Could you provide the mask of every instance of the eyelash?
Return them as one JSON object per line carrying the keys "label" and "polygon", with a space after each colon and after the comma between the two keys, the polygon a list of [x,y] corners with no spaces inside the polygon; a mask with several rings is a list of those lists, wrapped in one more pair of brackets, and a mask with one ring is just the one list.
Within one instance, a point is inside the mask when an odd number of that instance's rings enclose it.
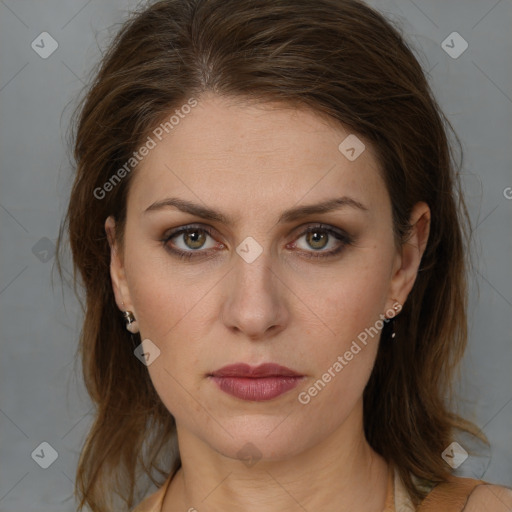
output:
{"label": "eyelash", "polygon": [[[342,243],[339,247],[328,251],[303,251],[304,257],[314,259],[333,257],[337,255],[347,246],[353,244],[353,238],[347,234],[322,224],[310,226],[296,238],[299,239],[309,233],[318,231],[327,233]],[[209,257],[204,255],[205,251],[200,249],[196,250],[184,251],[180,249],[171,248],[168,244],[169,241],[183,233],[199,231],[205,233],[214,239],[213,232],[208,226],[187,225],[179,228],[170,233],[161,240],[166,250],[181,259],[189,260],[194,258]],[[211,252],[217,249],[210,249]]]}

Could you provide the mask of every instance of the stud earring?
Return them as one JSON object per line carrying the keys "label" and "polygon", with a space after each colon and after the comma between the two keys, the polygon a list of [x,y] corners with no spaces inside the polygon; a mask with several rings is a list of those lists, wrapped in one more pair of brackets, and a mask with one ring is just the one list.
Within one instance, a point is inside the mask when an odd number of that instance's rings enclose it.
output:
{"label": "stud earring", "polygon": [[126,323],[126,329],[130,332],[134,334],[138,332],[137,326],[136,324],[136,320],[132,312],[130,311],[123,311],[123,315],[125,319]]}

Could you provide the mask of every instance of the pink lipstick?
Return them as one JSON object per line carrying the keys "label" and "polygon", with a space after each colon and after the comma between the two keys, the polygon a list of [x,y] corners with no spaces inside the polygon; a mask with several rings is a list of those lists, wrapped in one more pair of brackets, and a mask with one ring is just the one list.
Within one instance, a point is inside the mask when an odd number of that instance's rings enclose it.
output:
{"label": "pink lipstick", "polygon": [[249,401],[264,401],[273,399],[296,387],[299,382],[304,376],[285,367],[274,363],[267,363],[254,367],[244,363],[238,363],[226,366],[208,375],[219,387],[219,388],[226,393],[241,399]]}

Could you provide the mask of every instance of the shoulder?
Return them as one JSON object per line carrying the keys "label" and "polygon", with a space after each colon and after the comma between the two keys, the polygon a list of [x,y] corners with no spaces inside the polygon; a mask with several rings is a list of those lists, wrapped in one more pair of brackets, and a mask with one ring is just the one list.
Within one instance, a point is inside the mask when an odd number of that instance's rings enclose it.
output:
{"label": "shoulder", "polygon": [[505,486],[491,484],[485,481],[459,477],[451,477],[448,481],[437,484],[427,495],[418,507],[416,511],[421,512],[459,511],[466,512],[512,512],[512,489]]}
{"label": "shoulder", "polygon": [[463,511],[468,512],[512,512],[512,489],[504,486],[488,484],[483,484],[476,487],[469,496],[467,503]]}

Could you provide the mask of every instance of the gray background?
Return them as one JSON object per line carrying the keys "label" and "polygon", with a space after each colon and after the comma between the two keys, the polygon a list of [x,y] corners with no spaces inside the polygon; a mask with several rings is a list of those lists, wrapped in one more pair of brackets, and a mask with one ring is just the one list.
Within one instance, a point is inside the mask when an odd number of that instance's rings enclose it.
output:
{"label": "gray background", "polygon": [[[109,38],[137,2],[88,0],[0,0],[0,153],[1,157],[0,216],[1,234],[0,269],[1,358],[0,369],[0,512],[74,511],[73,483],[79,450],[91,420],[90,407],[74,358],[80,324],[79,305],[67,287],[52,286],[53,247],[66,203],[72,177],[66,135],[70,113],[92,67]],[[417,52],[441,104],[463,142],[465,154],[463,177],[475,230],[473,249],[476,267],[471,275],[470,340],[459,383],[461,411],[469,416],[489,437],[492,449],[479,458],[471,457],[458,469],[460,474],[512,486],[512,295],[511,248],[512,178],[511,172],[512,76],[511,0],[395,1],[370,2],[398,23]],[[30,45],[45,30],[58,42],[58,49],[46,59],[41,58]],[[440,45],[455,30],[468,42],[468,49],[457,58],[450,57]],[[59,457],[45,470],[30,456],[41,442],[49,442]],[[460,42],[448,42],[458,50]]]}

